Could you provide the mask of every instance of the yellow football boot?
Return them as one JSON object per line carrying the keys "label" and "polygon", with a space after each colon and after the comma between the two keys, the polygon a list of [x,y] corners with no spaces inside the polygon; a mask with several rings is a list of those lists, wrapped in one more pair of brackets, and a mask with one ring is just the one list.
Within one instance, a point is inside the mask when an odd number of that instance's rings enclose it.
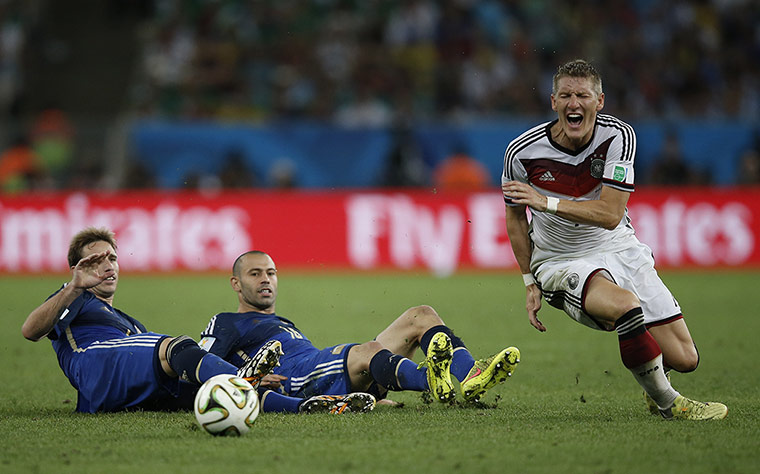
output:
{"label": "yellow football boot", "polygon": [[673,406],[669,409],[660,411],[661,415],[666,419],[705,420],[717,420],[725,418],[728,410],[726,405],[716,402],[701,402],[689,399],[680,395],[676,397]]}
{"label": "yellow football boot", "polygon": [[449,337],[446,333],[440,332],[433,335],[428,348],[425,360],[419,364],[418,368],[427,367],[427,379],[430,391],[434,398],[441,402],[452,402],[455,397],[454,387],[451,378],[450,368],[453,355],[453,347]]}
{"label": "yellow football boot", "polygon": [[486,359],[477,360],[465,379],[461,384],[461,388],[463,396],[466,401],[478,401],[486,391],[495,385],[504,381],[514,373],[517,365],[520,361],[520,351],[515,347],[509,347],[494,355]]}

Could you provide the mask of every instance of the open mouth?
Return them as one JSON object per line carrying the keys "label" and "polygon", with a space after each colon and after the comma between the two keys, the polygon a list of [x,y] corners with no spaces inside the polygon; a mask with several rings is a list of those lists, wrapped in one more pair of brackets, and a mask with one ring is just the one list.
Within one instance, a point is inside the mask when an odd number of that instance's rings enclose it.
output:
{"label": "open mouth", "polygon": [[273,294],[271,288],[263,288],[259,290],[259,294],[266,296],[270,296]]}
{"label": "open mouth", "polygon": [[567,115],[567,119],[568,123],[572,126],[576,126],[580,125],[583,119],[583,115],[575,113],[571,113]]}

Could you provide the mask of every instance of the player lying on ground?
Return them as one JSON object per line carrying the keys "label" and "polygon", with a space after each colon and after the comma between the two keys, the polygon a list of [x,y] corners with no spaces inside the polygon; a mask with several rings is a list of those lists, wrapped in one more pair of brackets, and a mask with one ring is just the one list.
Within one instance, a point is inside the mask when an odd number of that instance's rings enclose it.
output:
{"label": "player lying on ground", "polygon": [[[722,404],[697,402],[681,396],[670,384],[666,369],[687,372],[697,369],[699,355],[683,318],[680,307],[656,272],[651,250],[636,239],[626,207],[629,196],[634,189],[635,133],[629,125],[612,116],[599,114],[604,104],[601,79],[594,67],[581,59],[562,65],[554,77],[551,103],[559,118],[530,129],[510,143],[505,153],[502,180],[508,235],[526,285],[526,305],[530,322],[539,331],[547,330],[537,316],[543,295],[549,304],[563,310],[578,322],[595,329],[617,332],[622,361],[645,391],[650,411],[663,417],[700,420],[725,418],[728,409]],[[525,207],[531,207],[532,221],[528,221]]]}
{"label": "player lying on ground", "polygon": [[[215,374],[237,374],[252,378],[254,383],[265,373],[271,370],[271,355],[266,351],[250,359],[248,364],[239,369],[215,355],[202,350],[195,341],[186,336],[173,337],[148,331],[141,323],[112,306],[120,274],[114,234],[106,229],[86,228],[72,238],[67,256],[73,279],[29,314],[22,327],[23,336],[35,342],[46,336],[51,340],[61,368],[78,394],[77,412],[110,412],[134,408],[151,409],[190,408],[197,386]],[[360,402],[364,411],[374,407],[374,400],[368,393],[350,397],[317,397],[303,402],[308,411],[334,410],[345,411]]]}
{"label": "player lying on ground", "polygon": [[[388,390],[430,391],[437,400],[450,403],[456,398],[451,374],[461,382],[462,395],[465,401],[476,401],[489,389],[512,374],[519,360],[519,351],[512,346],[487,359],[475,361],[463,343],[443,322],[431,306],[416,306],[405,311],[372,341],[361,344],[341,344],[320,350],[290,321],[275,313],[278,283],[277,268],[269,255],[260,251],[249,251],[236,259],[230,280],[233,290],[237,293],[239,305],[236,313],[221,313],[214,316],[201,336],[200,346],[240,367],[263,346],[271,341],[277,341],[284,352],[269,386],[279,387],[280,392],[297,399],[318,394],[339,394],[358,391],[384,397]],[[425,360],[419,366],[410,359],[418,347],[425,355]],[[269,401],[271,391],[261,395],[265,408]]]}

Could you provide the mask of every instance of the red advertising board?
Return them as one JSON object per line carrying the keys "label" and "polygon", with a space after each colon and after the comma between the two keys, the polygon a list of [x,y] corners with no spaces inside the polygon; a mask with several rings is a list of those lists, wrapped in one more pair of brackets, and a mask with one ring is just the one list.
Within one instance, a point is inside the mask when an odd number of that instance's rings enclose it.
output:
{"label": "red advertising board", "polygon": [[[268,251],[281,267],[426,269],[446,275],[459,269],[508,269],[516,267],[504,225],[503,201],[500,192],[448,194],[429,191],[381,191],[307,192],[224,192],[216,194],[148,192],[35,194],[0,198],[0,269],[1,273],[66,271],[66,249],[71,236],[86,225],[107,226],[116,232],[119,243],[119,256],[122,268],[139,271],[214,270],[228,271],[237,255],[252,248]],[[760,267],[760,189],[704,189],[662,190],[640,188],[630,196],[629,211],[640,239],[652,247],[659,267]]]}

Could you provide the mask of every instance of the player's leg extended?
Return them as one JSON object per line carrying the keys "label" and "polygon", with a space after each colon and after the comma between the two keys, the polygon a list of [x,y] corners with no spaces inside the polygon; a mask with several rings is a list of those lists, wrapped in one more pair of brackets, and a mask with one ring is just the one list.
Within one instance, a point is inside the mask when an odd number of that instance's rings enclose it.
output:
{"label": "player's leg extended", "polygon": [[164,372],[171,377],[176,377],[189,382],[200,384],[212,377],[221,374],[235,374],[245,378],[257,388],[262,377],[271,372],[279,363],[279,357],[282,353],[281,344],[275,340],[267,342],[242,368],[238,368],[214,354],[209,353],[203,349],[191,338],[187,336],[179,336],[174,338],[166,337],[160,343],[158,355],[161,366]]}
{"label": "player's leg extended", "polygon": [[367,391],[374,382],[386,390],[397,391],[409,390],[416,391],[424,391],[429,389],[426,377],[426,371],[418,370],[418,364],[400,354],[395,354],[385,348],[377,341],[371,341],[366,343],[353,346],[348,353],[347,362],[347,368],[351,384],[352,391]]}
{"label": "player's leg extended", "polygon": [[[445,334],[449,339],[453,350],[450,367],[450,373],[461,382],[461,391],[465,401],[478,401],[486,391],[511,376],[520,360],[520,351],[515,347],[509,347],[485,359],[475,360],[461,339],[448,327],[443,324],[429,328],[422,336],[420,342],[420,348],[426,355],[425,365],[429,367],[437,358],[441,358],[434,353],[441,351],[441,344],[445,345],[445,341],[441,339],[440,334]],[[435,395],[436,391],[432,389],[433,385],[442,386],[443,394],[439,399],[445,401],[453,398],[455,394],[447,392],[450,381],[444,380],[439,382],[440,377],[431,377],[434,373],[428,372],[429,385],[431,385],[431,390]]]}
{"label": "player's leg extended", "polygon": [[595,274],[588,285],[584,305],[586,312],[594,317],[608,328],[614,328],[618,334],[622,362],[633,374],[640,385],[655,401],[661,409],[668,408],[679,394],[672,388],[665,375],[660,347],[644,326],[643,315],[637,296],[629,291],[621,288],[600,274]]}
{"label": "player's leg extended", "polygon": [[224,374],[237,374],[238,370],[235,366],[225,361],[219,357],[204,350],[191,338],[187,336],[179,336],[174,338],[168,337],[161,341],[158,352],[159,361],[164,372],[168,375],[174,377],[176,376],[183,380],[198,384],[202,383],[215,375]]}
{"label": "player's leg extended", "polygon": [[705,403],[693,401],[681,396],[671,385],[665,374],[661,349],[657,342],[645,327],[643,313],[636,296],[631,292],[623,289],[597,273],[589,284],[584,303],[586,311],[607,325],[611,323],[618,334],[621,357],[624,364],[632,373],[637,381],[658,406],[663,417],[701,420],[725,418],[727,410],[724,405],[717,403]]}
{"label": "player's leg extended", "polygon": [[[422,381],[418,373],[413,372],[411,364],[405,363],[397,366],[399,371],[392,366],[398,362],[392,357],[395,353],[410,362],[418,346],[427,358],[418,368],[425,368],[425,373],[427,386],[442,401],[450,400],[453,396],[453,386],[451,382],[451,374],[461,380],[467,377],[474,364],[474,359],[464,344],[443,321],[432,307],[425,305],[420,305],[408,309],[376,337],[377,341],[388,351],[375,360],[371,368],[375,379],[386,380],[392,373],[408,380]],[[407,387],[401,382],[402,389],[418,390],[419,388]],[[437,335],[442,332],[448,341]]]}
{"label": "player's leg extended", "polygon": [[385,389],[395,391],[409,390],[418,391],[431,391],[440,401],[449,401],[454,395],[450,374],[450,367],[452,356],[452,349],[451,342],[446,334],[439,332],[439,336],[433,338],[425,362],[428,367],[421,367],[411,360],[399,354],[395,354],[385,348],[377,341],[373,341],[352,347],[348,355],[347,364],[352,385],[352,390],[367,390],[373,381]]}
{"label": "player's leg extended", "polygon": [[[279,356],[283,354],[279,341],[269,341],[240,369],[218,357],[201,349],[196,342],[186,335],[173,338],[167,337],[161,341],[158,353],[163,370],[170,376],[178,376],[184,380],[196,383],[201,383],[214,375],[223,374],[235,374],[248,379],[257,387],[262,377],[266,375],[279,364]],[[291,397],[268,390],[259,390],[263,412],[284,412],[299,413],[305,400],[300,398]],[[340,411],[368,411],[372,408],[362,410],[349,404],[348,408],[344,408]],[[334,404],[340,404],[338,399]]]}

